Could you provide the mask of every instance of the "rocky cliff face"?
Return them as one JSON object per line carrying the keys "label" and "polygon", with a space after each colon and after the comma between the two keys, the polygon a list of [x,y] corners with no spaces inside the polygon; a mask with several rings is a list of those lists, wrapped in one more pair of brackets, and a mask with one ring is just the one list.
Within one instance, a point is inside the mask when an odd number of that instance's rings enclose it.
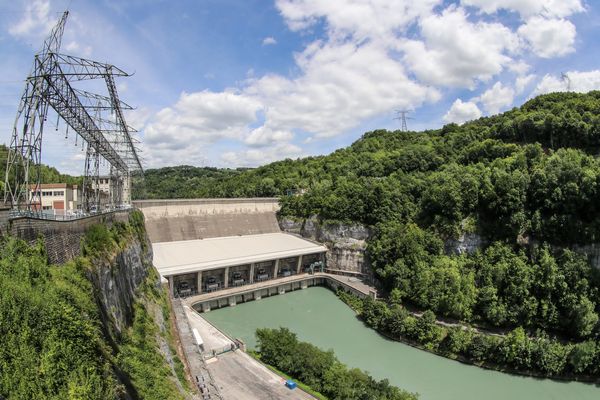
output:
{"label": "rocky cliff face", "polygon": [[152,267],[152,250],[149,242],[143,243],[135,239],[130,242],[126,248],[107,260],[94,260],[94,266],[88,274],[96,289],[103,312],[112,324],[119,335],[125,327],[131,325],[133,314],[133,306],[136,299],[135,294],[137,288],[142,284],[149,274]]}
{"label": "rocky cliff face", "polygon": [[[373,279],[373,274],[368,257],[365,252],[371,232],[369,228],[361,224],[347,224],[327,222],[319,222],[316,216],[303,220],[298,220],[287,217],[279,217],[279,226],[283,231],[296,234],[323,243],[328,247],[327,262],[327,268],[364,274],[369,279]],[[458,238],[445,240],[445,253],[450,254],[471,254],[482,248],[486,242],[481,236],[475,233],[463,233]],[[600,262],[600,249],[598,249],[598,259]]]}
{"label": "rocky cliff face", "polygon": [[479,235],[475,233],[463,233],[457,238],[452,238],[445,240],[444,247],[445,253],[449,255],[472,254],[478,250],[484,247],[485,240]]}
{"label": "rocky cliff face", "polygon": [[329,251],[328,251],[326,260],[328,269],[352,272],[362,274],[369,280],[373,278],[373,273],[368,258],[365,253],[367,244],[366,241],[371,234],[368,228],[360,224],[347,224],[327,222],[322,223],[318,221],[316,217],[312,217],[305,220],[296,220],[282,216],[279,220],[280,228],[284,231],[300,235],[306,238],[318,241],[326,245]]}

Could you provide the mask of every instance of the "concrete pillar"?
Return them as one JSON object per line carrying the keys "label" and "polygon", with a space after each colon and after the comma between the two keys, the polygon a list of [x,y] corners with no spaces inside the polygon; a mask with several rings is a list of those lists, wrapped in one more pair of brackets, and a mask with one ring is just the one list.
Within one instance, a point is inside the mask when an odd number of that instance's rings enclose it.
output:
{"label": "concrete pillar", "polygon": [[254,283],[254,272],[255,264],[253,263],[251,263],[250,267],[249,278],[249,282],[250,284]]}
{"label": "concrete pillar", "polygon": [[174,297],[175,293],[174,292],[174,276],[171,276],[167,277],[169,284],[169,288],[170,296],[173,297]]}
{"label": "concrete pillar", "polygon": [[201,294],[202,290],[202,271],[199,271],[197,274],[197,293],[200,294]]}
{"label": "concrete pillar", "polygon": [[276,259],[275,261],[273,273],[273,278],[277,278],[279,265],[279,259]]}
{"label": "concrete pillar", "polygon": [[225,268],[224,281],[224,288],[228,288],[229,286],[229,267],[227,267]]}
{"label": "concrete pillar", "polygon": [[303,256],[301,254],[298,258],[297,266],[297,270],[296,273],[299,274],[301,273],[302,263]]}

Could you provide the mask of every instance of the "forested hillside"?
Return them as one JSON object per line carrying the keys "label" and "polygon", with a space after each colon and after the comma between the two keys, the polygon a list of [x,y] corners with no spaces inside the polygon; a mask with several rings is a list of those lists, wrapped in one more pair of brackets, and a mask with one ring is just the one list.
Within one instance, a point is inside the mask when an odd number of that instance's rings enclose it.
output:
{"label": "forested hillside", "polygon": [[[34,247],[14,237],[0,236],[0,399],[7,399],[170,399],[188,399],[188,385],[184,376],[183,365],[175,353],[169,325],[170,313],[166,291],[160,287],[158,274],[151,265],[147,265],[148,275],[138,287],[127,325],[118,332],[113,314],[118,310],[103,308],[101,289],[92,280],[97,274],[113,276],[119,274],[117,253],[147,247],[142,214],[133,212],[128,223],[115,223],[110,229],[104,224],[93,225],[82,242],[82,251],[84,255],[62,265],[50,265],[42,239]],[[137,260],[142,264],[145,255],[137,253]],[[131,282],[122,276],[120,280]]]}
{"label": "forested hillside", "polygon": [[[422,132],[370,131],[350,146],[326,156],[276,162],[256,169],[240,171],[177,167],[147,171],[146,191],[148,198],[282,196],[282,215],[300,219],[316,215],[321,219],[366,224],[374,230],[367,249],[376,274],[396,303],[404,302],[439,315],[506,329],[522,326],[533,335],[539,331],[573,341],[592,340],[597,344],[600,328],[598,323],[600,283],[599,274],[583,256],[573,251],[574,246],[600,242],[600,161],[597,157],[600,146],[600,91],[585,94],[557,93],[540,96],[506,113],[461,125],[449,124],[440,129]],[[477,234],[484,239],[482,249],[471,255],[453,255],[445,252],[444,242],[466,232]],[[591,360],[600,361],[600,345],[591,345]]]}

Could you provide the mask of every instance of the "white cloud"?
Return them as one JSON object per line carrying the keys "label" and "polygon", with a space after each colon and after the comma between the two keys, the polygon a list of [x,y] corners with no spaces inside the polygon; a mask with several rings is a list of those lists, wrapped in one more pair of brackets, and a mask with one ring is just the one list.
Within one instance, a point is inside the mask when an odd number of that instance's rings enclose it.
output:
{"label": "white cloud", "polygon": [[256,114],[261,108],[260,104],[251,98],[232,92],[223,92],[219,93],[204,91],[190,94],[183,93],[175,105],[160,110],[144,128],[144,142],[151,164],[169,165],[178,164],[182,162],[205,162],[205,147],[222,139],[229,139],[242,140],[248,132],[248,125],[256,121]]}
{"label": "white cloud", "polygon": [[277,0],[276,5],[292,30],[302,30],[310,27],[322,18],[325,19],[329,35],[336,39],[350,36],[359,41],[370,38],[384,40],[390,37],[394,37],[397,32],[404,29],[417,19],[431,13],[434,6],[441,4],[443,0],[398,0],[394,1],[384,0],[356,0],[347,2],[342,6],[337,1],[307,0]]}
{"label": "white cloud", "polygon": [[487,81],[500,72],[511,63],[512,59],[507,53],[518,51],[520,45],[518,37],[509,29],[502,24],[481,22],[471,23],[463,9],[451,6],[444,10],[441,15],[432,15],[423,19],[420,23],[423,40],[407,40],[404,44],[400,45],[400,49],[405,51],[405,60],[419,79],[425,82],[437,85],[474,88],[476,81]]}
{"label": "white cloud", "polygon": [[262,44],[263,46],[268,45],[273,45],[277,44],[277,42],[275,38],[271,37],[267,37],[263,39]]}
{"label": "white cloud", "polygon": [[551,17],[566,17],[585,10],[580,0],[461,0],[461,4],[480,8],[484,12],[489,14],[494,13],[501,9],[518,12],[521,16],[526,17],[538,14]]}
{"label": "white cloud", "polygon": [[125,119],[128,125],[138,131],[144,128],[149,120],[154,114],[153,110],[147,107],[134,108],[136,109],[128,110],[124,111],[125,115]]}
{"label": "white cloud", "polygon": [[[237,91],[191,93],[182,95],[175,105],[163,109],[146,125],[145,133],[152,165],[203,162],[208,153],[212,158],[209,163],[224,163],[229,166],[256,166],[284,157],[294,157],[304,154],[301,146],[344,133],[397,108],[417,108],[441,98],[439,86],[475,88],[482,82],[489,82],[506,70],[515,76],[514,88],[498,82],[470,101],[456,100],[444,117],[444,121],[461,123],[482,116],[480,107],[488,113],[495,113],[511,105],[515,95],[522,93],[534,78],[521,54],[528,45],[537,54],[553,56],[572,48],[575,32],[569,34],[569,22],[562,18],[578,10],[573,5],[565,8],[552,2],[549,10],[538,9],[533,0],[523,0],[528,6],[508,0],[502,3],[471,0],[462,3],[482,7],[483,12],[495,12],[500,8],[516,10],[526,22],[518,32],[495,20],[479,15],[469,15],[465,9],[457,5],[445,6],[444,0],[351,0],[342,7],[335,1],[311,0],[276,0],[276,6],[290,29],[313,35],[316,27],[323,28],[325,33],[295,54],[293,76],[274,73],[259,75],[250,70]],[[262,45],[276,44],[274,37],[265,37]],[[545,24],[534,26],[537,17]],[[549,37],[553,43],[543,45]]]}
{"label": "white cloud", "polygon": [[33,37],[38,38],[41,36],[46,36],[55,24],[56,20],[50,16],[50,0],[33,0],[27,4],[23,16],[14,24],[9,27],[9,33],[15,37],[24,38],[29,38]]}
{"label": "white cloud", "polygon": [[456,99],[446,114],[444,115],[443,120],[446,122],[452,122],[456,123],[461,124],[467,121],[475,119],[481,117],[481,112],[475,103],[469,101],[464,103],[461,99]]}
{"label": "white cloud", "polygon": [[600,90],[600,70],[593,70],[584,72],[574,71],[567,72],[560,77],[548,74],[546,74],[538,84],[532,94],[534,96],[545,93],[571,91],[584,93],[593,90]]}
{"label": "white cloud", "polygon": [[290,141],[294,136],[292,132],[288,131],[277,130],[273,130],[265,126],[260,126],[252,131],[244,140],[245,143],[251,146],[256,146],[258,147],[275,144],[275,143],[286,142]]}
{"label": "white cloud", "polygon": [[302,156],[302,149],[295,145],[287,143],[288,144],[280,144],[266,148],[258,149],[250,149],[239,151],[232,151],[226,152],[221,155],[221,161],[225,162],[227,165],[248,167],[252,166],[261,165],[286,158],[296,158]]}
{"label": "white cloud", "polygon": [[545,58],[549,58],[566,55],[574,51],[573,45],[576,37],[576,29],[573,23],[564,19],[550,19],[536,16],[531,18],[523,25],[519,27],[518,34],[526,40],[536,55]]}
{"label": "white cloud", "polygon": [[439,97],[437,90],[420,85],[410,80],[400,62],[392,58],[384,48],[373,43],[369,43],[359,46],[352,43],[336,44],[315,42],[302,53],[297,56],[297,64],[303,73],[297,79],[287,79],[277,75],[267,75],[251,83],[243,92],[261,100],[266,109],[265,114],[268,122],[275,130],[287,130],[300,129],[314,134],[318,137],[334,136],[357,125],[361,120],[369,118],[398,107],[416,107],[427,101],[436,101]]}
{"label": "white cloud", "polygon": [[515,95],[518,95],[524,92],[525,88],[535,79],[536,75],[534,74],[528,74],[530,75],[518,76],[515,82]]}
{"label": "white cloud", "polygon": [[512,105],[515,93],[514,89],[507,86],[503,86],[501,82],[496,82],[491,88],[487,90],[476,99],[483,104],[483,108],[490,114],[496,114],[505,108]]}
{"label": "white cloud", "polygon": [[530,70],[531,66],[524,61],[522,60],[514,60],[516,61],[512,62],[508,65],[508,69],[513,72],[519,75],[523,75],[527,73]]}

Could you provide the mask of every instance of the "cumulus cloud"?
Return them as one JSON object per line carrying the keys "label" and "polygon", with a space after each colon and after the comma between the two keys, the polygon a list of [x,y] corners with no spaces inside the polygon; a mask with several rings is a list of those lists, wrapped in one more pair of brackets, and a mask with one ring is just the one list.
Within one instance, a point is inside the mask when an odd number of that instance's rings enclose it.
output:
{"label": "cumulus cloud", "polygon": [[291,140],[294,136],[292,132],[288,131],[277,130],[273,130],[265,126],[260,126],[252,131],[244,140],[245,143],[251,146],[261,147],[262,146],[270,145],[282,142],[287,142]]}
{"label": "cumulus cloud", "polygon": [[600,90],[600,70],[592,70],[583,72],[575,71],[571,71],[566,73],[561,76],[546,74],[538,84],[532,94],[534,96],[545,93],[571,91],[584,93],[593,90]]}
{"label": "cumulus cloud", "polygon": [[506,10],[518,12],[522,17],[527,17],[538,14],[551,17],[566,17],[585,10],[580,0],[461,0],[461,4],[478,8],[482,11],[489,14],[494,13],[501,9]]}
{"label": "cumulus cloud", "polygon": [[358,45],[351,43],[314,43],[297,56],[297,64],[303,74],[295,79],[287,79],[277,75],[268,75],[251,83],[245,90],[248,95],[257,96],[267,107],[265,114],[267,120],[274,129],[283,130],[301,129],[322,137],[334,136],[358,124],[361,120],[372,117],[396,107],[412,107],[420,105],[426,101],[436,101],[439,97],[438,91],[410,80],[401,62],[390,57],[385,48],[373,43]]}
{"label": "cumulus cloud", "polygon": [[268,45],[273,45],[277,44],[277,42],[275,38],[271,37],[267,37],[263,39],[262,44],[263,46]]}
{"label": "cumulus cloud", "polygon": [[549,58],[566,55],[574,51],[573,45],[575,41],[576,31],[574,24],[567,20],[563,19],[549,19],[537,16],[531,18],[523,25],[519,27],[518,34],[525,39],[535,54],[543,58]]}
{"label": "cumulus cloud", "polygon": [[[249,74],[236,91],[184,93],[175,105],[162,109],[145,126],[145,141],[151,145],[150,159],[158,163],[174,164],[185,160],[190,163],[207,153],[206,147],[213,149],[223,144],[218,156],[209,162],[237,166],[254,166],[285,157],[294,157],[304,154],[301,146],[347,132],[365,122],[399,108],[415,109],[440,99],[443,87],[475,88],[505,72],[515,76],[514,87],[497,82],[471,101],[456,100],[444,116],[444,121],[461,123],[482,116],[480,107],[488,113],[495,113],[511,105],[515,96],[523,92],[536,76],[528,73],[530,66],[522,57],[527,48],[540,57],[554,57],[572,52],[576,33],[574,26],[564,17],[584,10],[579,0],[505,0],[463,0],[462,5],[476,8],[483,13],[494,13],[501,9],[518,12],[524,22],[517,31],[494,18],[482,17],[476,9],[448,4],[442,0],[354,0],[341,7],[335,2],[320,0],[276,0],[276,6],[288,27],[314,38],[294,55],[295,66],[293,76],[271,72],[263,75]],[[262,45],[276,44],[275,38],[265,37]]]}
{"label": "cumulus cloud", "polygon": [[280,144],[260,149],[250,149],[238,151],[232,151],[226,152],[221,155],[221,161],[229,165],[248,167],[265,164],[271,162],[285,158],[296,158],[302,156],[302,149],[295,145],[287,143],[289,144]]}
{"label": "cumulus cloud", "polygon": [[519,39],[510,29],[499,23],[489,23],[483,22],[471,23],[464,9],[449,6],[441,15],[432,15],[423,19],[420,23],[423,40],[408,40],[399,47],[405,51],[405,60],[419,79],[425,82],[437,85],[474,88],[476,81],[486,81],[502,71],[513,59],[507,54],[519,50]]}
{"label": "cumulus cloud", "polygon": [[397,30],[402,30],[419,18],[431,14],[434,6],[441,4],[443,0],[398,0],[394,1],[384,0],[352,1],[340,6],[336,1],[308,0],[277,0],[276,4],[291,29],[296,31],[306,29],[317,23],[321,19],[325,20],[330,35],[337,39],[350,36],[359,41],[366,39],[387,39],[396,36]]}
{"label": "cumulus cloud", "polygon": [[56,22],[56,19],[50,16],[50,0],[34,0],[26,5],[25,11],[21,18],[14,24],[9,27],[9,33],[15,37],[26,38],[44,36],[48,34]]}
{"label": "cumulus cloud", "polygon": [[218,93],[207,91],[188,94],[183,93],[175,105],[160,110],[144,128],[144,141],[152,163],[162,165],[170,165],[179,163],[183,160],[200,161],[205,162],[204,147],[223,139],[233,139],[242,140],[248,132],[248,125],[256,121],[256,114],[261,108],[261,104],[249,97],[231,92],[222,92]]}
{"label": "cumulus cloud", "polygon": [[481,112],[478,107],[475,103],[470,101],[464,102],[460,99],[456,99],[446,114],[444,115],[443,120],[446,122],[452,122],[456,123],[461,124],[467,121],[475,119],[481,117]]}
{"label": "cumulus cloud", "polygon": [[530,74],[528,75],[518,76],[515,82],[515,95],[518,95],[524,92],[525,88],[535,79],[536,75],[534,74]]}
{"label": "cumulus cloud", "polygon": [[505,108],[512,105],[515,93],[515,91],[511,87],[505,86],[501,82],[497,82],[476,99],[482,103],[484,109],[490,114],[496,114]]}

